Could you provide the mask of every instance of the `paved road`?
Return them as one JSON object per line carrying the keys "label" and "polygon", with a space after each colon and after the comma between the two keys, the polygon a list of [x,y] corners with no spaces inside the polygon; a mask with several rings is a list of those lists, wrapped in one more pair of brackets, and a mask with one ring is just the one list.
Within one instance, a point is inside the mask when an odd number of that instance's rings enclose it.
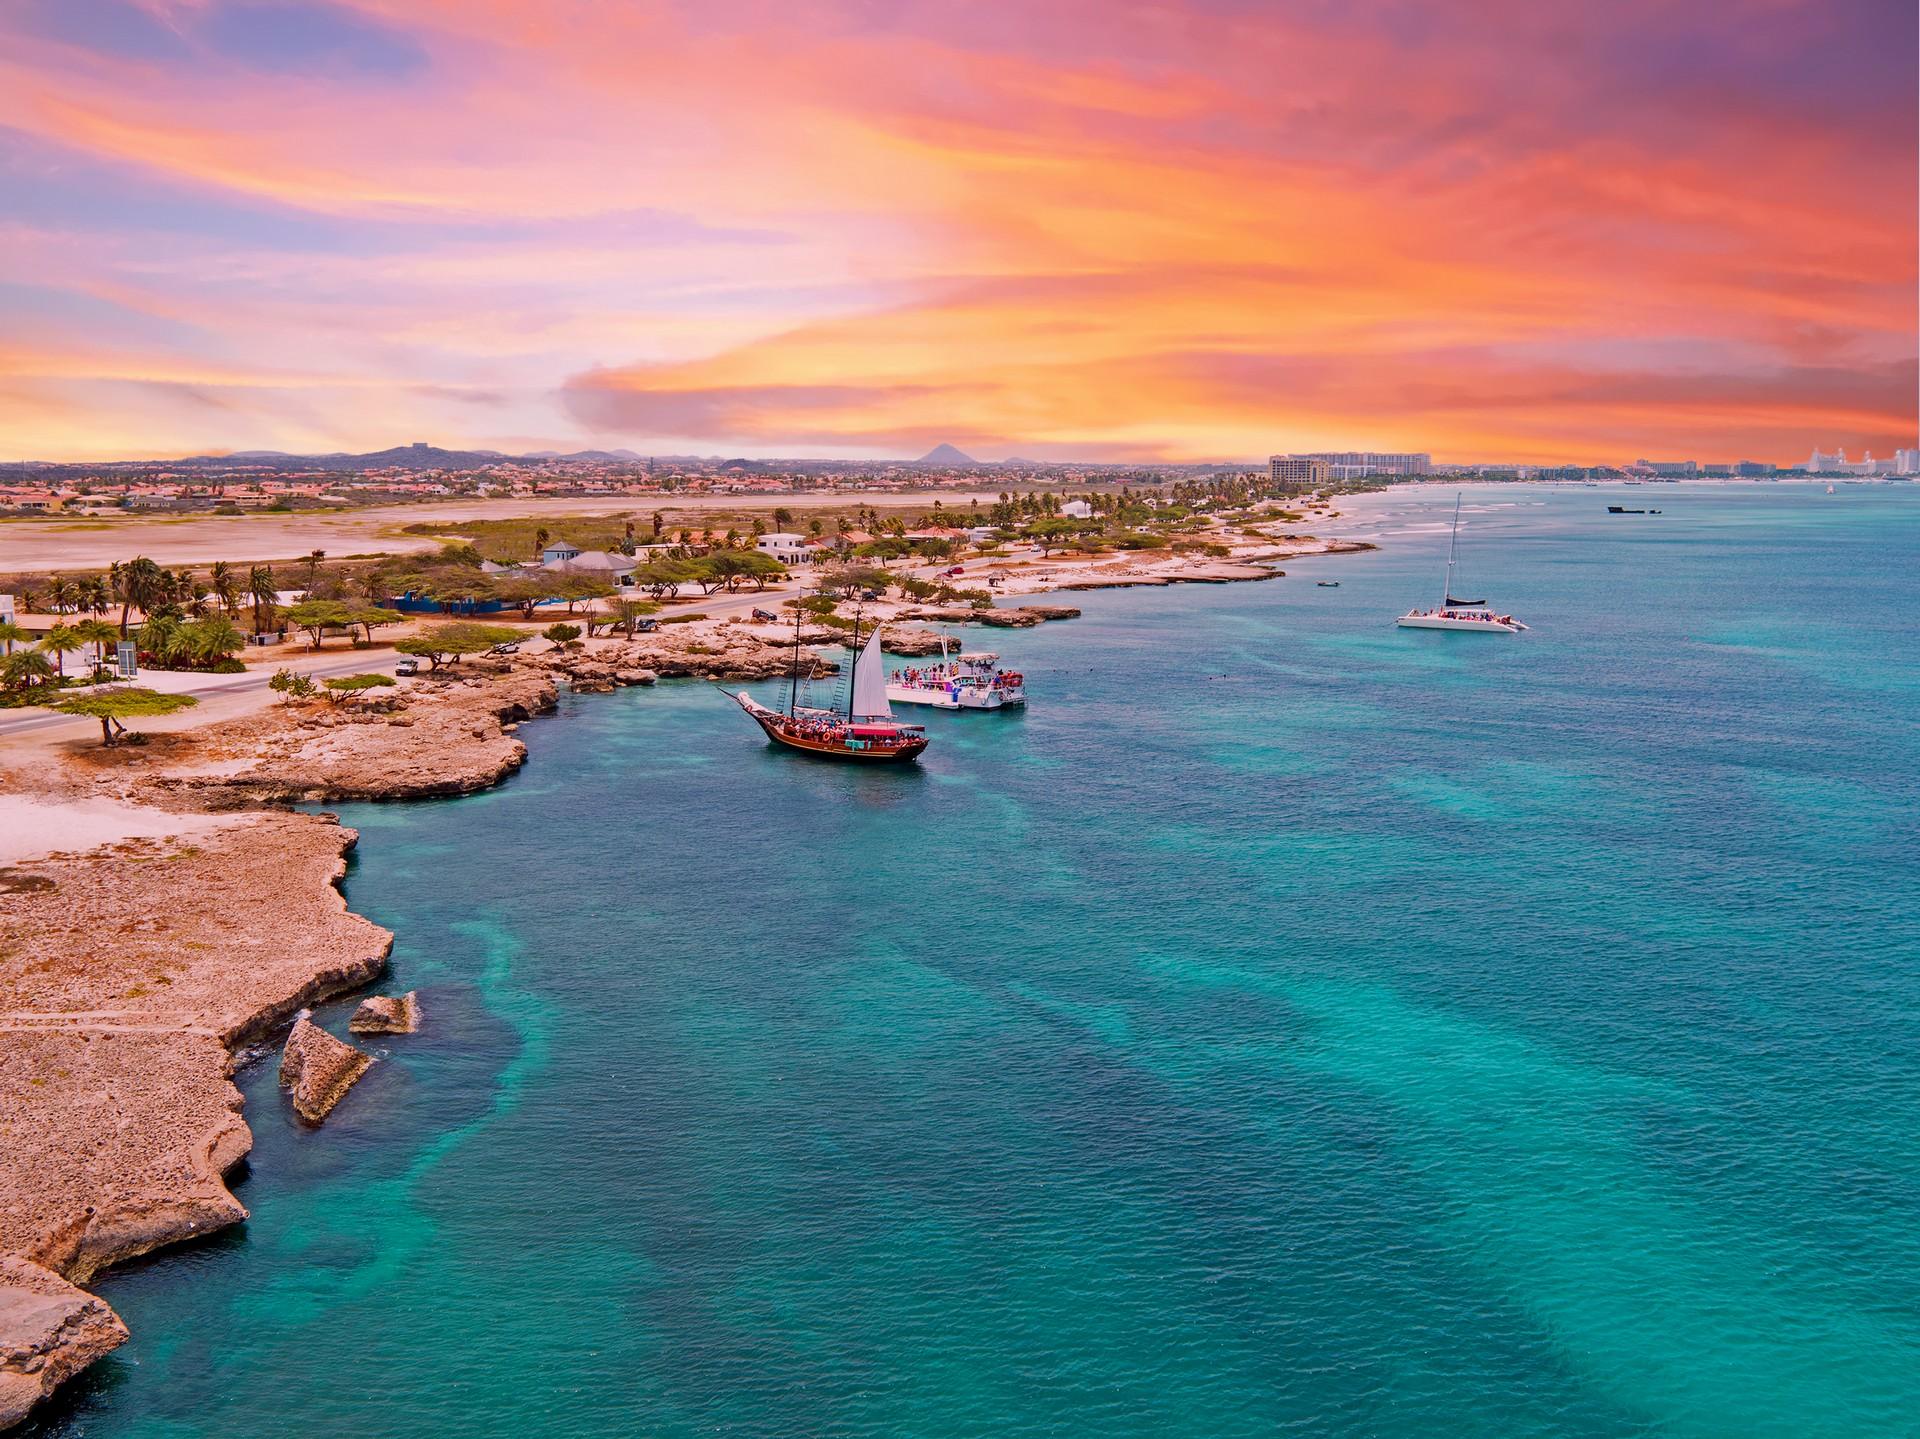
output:
{"label": "paved road", "polygon": [[[201,675],[176,672],[144,672],[135,683],[165,692],[190,695],[202,699],[265,695],[274,670],[282,666],[251,668],[245,674]],[[396,657],[390,652],[374,655],[362,653],[325,655],[293,661],[285,666],[319,678],[375,671],[390,672]],[[98,729],[98,720],[61,714],[38,708],[0,712],[0,741],[67,725],[79,732]]]}

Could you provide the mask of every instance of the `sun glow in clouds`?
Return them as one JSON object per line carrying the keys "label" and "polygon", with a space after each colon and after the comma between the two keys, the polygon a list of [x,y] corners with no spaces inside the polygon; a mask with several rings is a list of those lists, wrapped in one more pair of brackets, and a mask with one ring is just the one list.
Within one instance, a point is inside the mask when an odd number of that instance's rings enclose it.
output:
{"label": "sun glow in clouds", "polygon": [[215,448],[366,449],[425,435],[508,448],[614,443],[656,450],[902,454],[948,439],[986,455],[1243,458],[1282,448],[1421,448],[1454,458],[1621,460],[1648,453],[1797,460],[1817,441],[1882,452],[1914,442],[1914,8],[1891,0],[1739,0],[1715,7],[1480,0],[1021,6],[940,1],[616,6],[501,0],[24,0],[0,20],[0,428],[7,457],[105,457]]}

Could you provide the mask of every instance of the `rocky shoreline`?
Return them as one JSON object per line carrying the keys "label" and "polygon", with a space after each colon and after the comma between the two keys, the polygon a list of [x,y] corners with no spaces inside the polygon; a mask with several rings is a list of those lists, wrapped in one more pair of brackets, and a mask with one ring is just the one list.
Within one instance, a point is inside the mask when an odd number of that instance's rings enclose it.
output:
{"label": "rocky shoreline", "polygon": [[[334,800],[393,800],[471,793],[501,782],[527,759],[517,725],[556,707],[560,680],[582,694],[679,677],[742,681],[787,677],[796,667],[791,626],[733,619],[545,648],[431,674],[367,700],[282,706],[193,730],[154,735],[139,748],[75,750],[58,778],[37,785],[42,797],[174,812],[177,833],[129,837],[86,853],[47,853],[0,870],[0,1153],[35,1156],[33,1167],[0,1164],[0,1430],[128,1336],[111,1307],[79,1288],[106,1266],[244,1221],[248,1214],[224,1181],[253,1145],[232,1076],[248,1047],[295,1022],[282,1064],[295,1114],[317,1123],[373,1061],[301,1014],[314,1003],[367,985],[384,970],[393,936],[348,910],[338,887],[356,836],[330,818],[277,807]],[[1026,627],[1078,616],[1073,606],[1030,604],[993,609],[881,605],[897,654],[937,654],[942,626]],[[1099,575],[1046,586],[1073,588],[1270,578],[1268,568],[1194,565],[1178,578]],[[848,635],[836,626],[806,625],[800,635],[799,673],[815,679],[838,672]],[[418,1020],[413,995],[362,1009],[371,1032],[407,1032]]]}

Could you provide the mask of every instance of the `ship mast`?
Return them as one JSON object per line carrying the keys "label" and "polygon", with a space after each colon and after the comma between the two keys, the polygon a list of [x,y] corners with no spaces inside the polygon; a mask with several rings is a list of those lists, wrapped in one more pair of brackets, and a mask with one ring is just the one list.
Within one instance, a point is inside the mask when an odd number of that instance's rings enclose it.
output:
{"label": "ship mast", "polygon": [[1454,570],[1458,530],[1461,506],[1461,495],[1456,491],[1456,510],[1453,522],[1449,548],[1449,555],[1443,592],[1443,609],[1453,603],[1451,593],[1451,581]]}
{"label": "ship mast", "polygon": [[797,689],[799,676],[802,608],[796,599],[795,606],[795,625],[794,648],[790,678],[790,689],[788,711],[789,719],[797,713]]}
{"label": "ship mast", "polygon": [[849,666],[847,700],[847,714],[849,725],[853,722],[854,699],[857,680],[857,670],[861,652],[860,645],[860,620],[863,613],[864,595],[857,603],[852,642],[852,655]]}

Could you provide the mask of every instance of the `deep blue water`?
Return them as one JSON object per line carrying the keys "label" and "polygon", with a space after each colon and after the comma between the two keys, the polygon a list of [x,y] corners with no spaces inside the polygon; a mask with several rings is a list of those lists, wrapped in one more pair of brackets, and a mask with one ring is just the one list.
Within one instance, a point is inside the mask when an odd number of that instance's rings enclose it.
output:
{"label": "deep blue water", "polygon": [[[1331,529],[1381,540],[1377,554],[1297,562],[1275,583],[1084,595],[1085,618],[995,640],[1029,676],[1030,715],[929,715],[934,743],[917,771],[860,773],[776,753],[711,688],[688,684],[577,699],[527,730],[530,766],[497,792],[444,803],[347,809],[363,836],[348,899],[398,934],[391,987],[422,989],[427,1029],[380,1045],[383,1061],[317,1133],[293,1125],[267,1063],[244,1077],[256,1139],[245,1229],[103,1280],[135,1336],[40,1427],[58,1435],[634,1433],[659,1436],[1896,1435],[1920,1430],[1920,648],[1920,487],[1469,490],[1461,584],[1534,624],[1518,638],[1397,631],[1390,617],[1437,594],[1451,489],[1366,497]],[[1621,492],[1663,516],[1606,517]]]}

